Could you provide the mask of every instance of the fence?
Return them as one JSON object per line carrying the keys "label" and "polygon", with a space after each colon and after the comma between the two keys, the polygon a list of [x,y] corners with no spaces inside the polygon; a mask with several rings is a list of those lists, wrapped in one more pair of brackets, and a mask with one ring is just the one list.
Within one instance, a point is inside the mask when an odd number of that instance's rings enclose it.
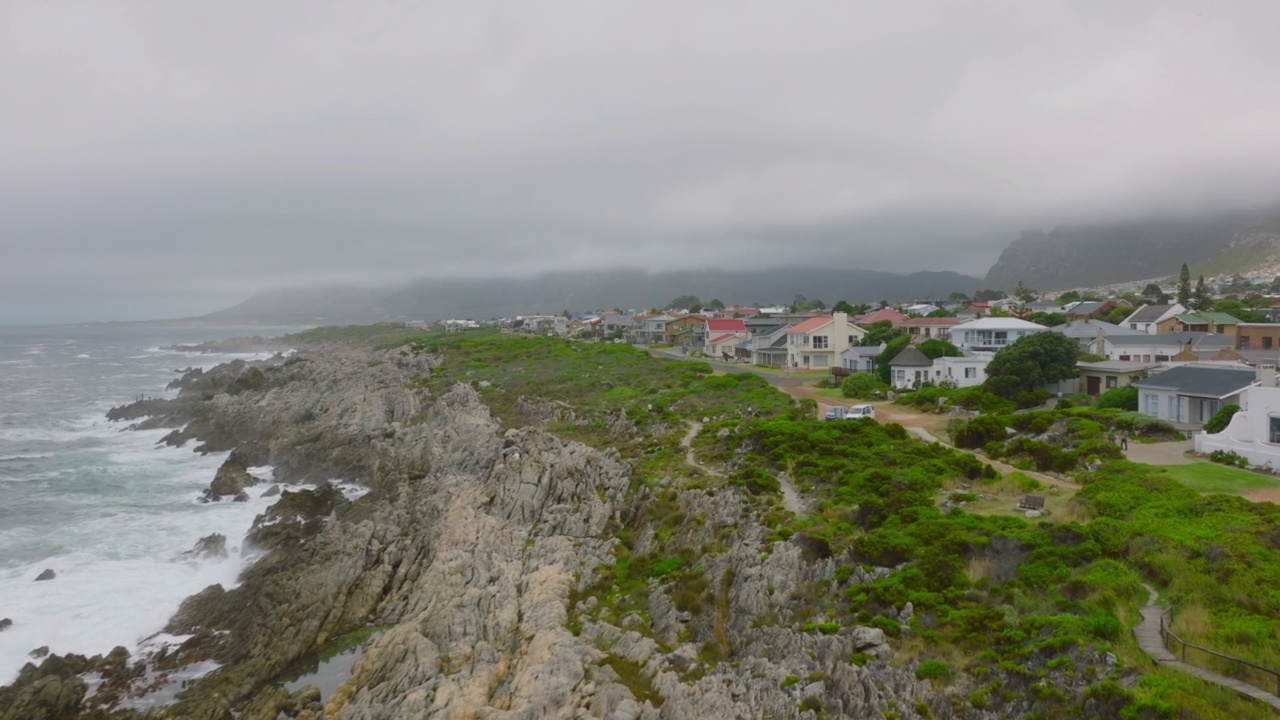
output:
{"label": "fence", "polygon": [[[1254,685],[1260,688],[1265,687],[1264,682],[1268,682],[1275,690],[1276,694],[1280,696],[1280,672],[1254,663],[1187,642],[1172,631],[1173,610],[1171,606],[1163,611],[1160,618],[1160,628],[1163,645],[1183,662],[1205,668]],[[1201,653],[1211,658],[1206,662],[1196,662],[1188,661],[1188,650]]]}

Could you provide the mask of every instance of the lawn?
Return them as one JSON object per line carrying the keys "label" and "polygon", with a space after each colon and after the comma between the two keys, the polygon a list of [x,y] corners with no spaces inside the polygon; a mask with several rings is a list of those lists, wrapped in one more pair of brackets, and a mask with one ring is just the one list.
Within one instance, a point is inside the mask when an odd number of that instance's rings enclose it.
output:
{"label": "lawn", "polygon": [[1179,482],[1201,492],[1210,492],[1235,494],[1256,489],[1280,486],[1280,479],[1220,464],[1208,462],[1198,462],[1184,465],[1166,466],[1162,469]]}

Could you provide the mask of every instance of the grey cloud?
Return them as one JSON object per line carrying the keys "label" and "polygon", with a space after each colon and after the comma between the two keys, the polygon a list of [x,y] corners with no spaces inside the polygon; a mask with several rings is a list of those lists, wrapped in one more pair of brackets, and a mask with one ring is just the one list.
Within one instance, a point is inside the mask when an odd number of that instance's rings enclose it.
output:
{"label": "grey cloud", "polygon": [[1280,90],[1271,77],[1280,60],[1280,7],[1271,2],[983,3],[909,2],[388,2],[0,2],[0,250],[0,318],[88,319],[199,313],[229,305],[258,290],[318,280],[392,281],[419,275],[525,274],[564,267],[763,267],[779,258],[893,270],[953,269],[980,275],[1020,228],[1275,201]]}

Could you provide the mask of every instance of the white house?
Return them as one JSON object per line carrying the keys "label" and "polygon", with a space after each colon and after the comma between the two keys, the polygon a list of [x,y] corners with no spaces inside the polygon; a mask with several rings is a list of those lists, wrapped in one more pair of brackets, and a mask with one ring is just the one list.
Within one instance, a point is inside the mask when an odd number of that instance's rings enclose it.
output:
{"label": "white house", "polygon": [[887,344],[881,343],[874,346],[851,346],[840,353],[841,365],[844,369],[854,372],[873,372],[875,368],[875,358],[885,350]]}
{"label": "white house", "polygon": [[838,312],[829,317],[815,317],[793,326],[787,330],[788,342],[788,362],[791,367],[820,369],[839,366],[841,354],[845,349],[856,344],[866,335],[866,331],[857,325],[850,322],[846,313]]}
{"label": "white house", "polygon": [[739,332],[721,333],[707,339],[704,346],[706,354],[710,357],[718,359],[725,358],[736,358],[736,346],[746,339],[746,331]]}
{"label": "white house", "polygon": [[787,332],[789,325],[782,323],[755,334],[739,342],[735,347],[736,354],[739,360],[744,360],[756,365],[772,367],[784,367],[787,361],[788,348],[787,343]]}
{"label": "white house", "polygon": [[919,387],[926,382],[934,381],[934,362],[914,346],[909,345],[889,360],[891,384],[897,389],[910,389]]}
{"label": "white house", "polygon": [[1045,326],[1021,319],[1009,317],[984,317],[956,325],[951,328],[951,342],[963,350],[975,352],[996,352],[1012,344],[1023,337],[1048,330]]}
{"label": "white house", "polygon": [[1056,332],[1076,340],[1082,350],[1090,351],[1097,340],[1108,337],[1120,335],[1126,335],[1146,337],[1146,333],[1093,318],[1083,318],[1050,328],[1051,332]]}
{"label": "white house", "polygon": [[987,353],[974,353],[963,357],[941,357],[933,361],[934,369],[938,372],[935,382],[949,381],[961,388],[981,385],[986,379],[986,367],[991,361],[994,355]]}
{"label": "white house", "polygon": [[1236,413],[1223,431],[1215,434],[1197,433],[1193,436],[1194,452],[1206,454],[1215,450],[1232,451],[1246,457],[1251,465],[1280,467],[1280,388],[1276,387],[1275,367],[1268,367],[1257,370],[1258,384],[1250,387],[1239,395],[1240,411]]}
{"label": "white house", "polygon": [[1184,365],[1173,368],[1132,383],[1139,391],[1139,411],[1147,415],[1184,426],[1200,427],[1224,404],[1239,404],[1241,393],[1259,382],[1255,371]]}
{"label": "white house", "polygon": [[1090,346],[1091,351],[1110,360],[1138,362],[1169,362],[1181,352],[1190,351],[1198,354],[1211,355],[1221,350],[1234,347],[1234,337],[1198,332],[1175,332],[1161,334],[1109,335],[1094,341]]}
{"label": "white house", "polygon": [[1143,305],[1138,308],[1119,325],[1150,334],[1157,334],[1157,324],[1167,319],[1187,312],[1187,308],[1177,303],[1169,305]]}

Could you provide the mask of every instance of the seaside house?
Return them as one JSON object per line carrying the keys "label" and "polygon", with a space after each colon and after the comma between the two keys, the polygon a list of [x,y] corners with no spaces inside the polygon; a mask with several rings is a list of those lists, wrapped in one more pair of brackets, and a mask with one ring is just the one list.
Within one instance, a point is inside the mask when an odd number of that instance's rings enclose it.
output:
{"label": "seaside house", "polygon": [[735,351],[738,358],[756,365],[781,368],[786,365],[788,352],[787,337],[787,331],[790,326],[784,323],[775,325],[769,329],[764,329],[740,342],[735,347]]}
{"label": "seaside house", "polygon": [[1147,336],[1144,332],[1092,318],[1071,320],[1067,323],[1049,328],[1051,332],[1062,334],[1075,340],[1083,351],[1092,352],[1092,348],[1097,340],[1116,335]]}
{"label": "seaside house", "polygon": [[667,324],[676,319],[673,315],[661,314],[655,316],[645,317],[639,325],[632,330],[637,342],[641,344],[659,344],[664,342]]}
{"label": "seaside house", "polygon": [[1241,393],[1259,382],[1256,371],[1246,369],[1233,369],[1185,365],[1173,368],[1131,383],[1139,390],[1139,411],[1152,417],[1169,421],[1183,428],[1198,429],[1224,404],[1239,404]]}
{"label": "seaside house", "polygon": [[1029,321],[1010,317],[984,317],[956,325],[951,328],[951,342],[966,352],[998,352],[1022,338],[1035,333],[1047,331],[1046,327]]}
{"label": "seaside house", "polygon": [[857,325],[868,326],[877,322],[889,321],[895,328],[908,319],[908,316],[891,308],[886,307],[867,313],[856,318]]}
{"label": "seaside house", "polygon": [[909,345],[889,360],[891,385],[895,388],[901,390],[917,388],[926,382],[935,381],[933,361],[926,356],[915,346]]}
{"label": "seaside house", "polygon": [[841,353],[849,347],[857,344],[866,334],[865,330],[850,321],[846,313],[838,312],[830,316],[813,317],[787,329],[788,343],[788,363],[792,368],[821,369],[840,366]]}
{"label": "seaside house", "polygon": [[1108,390],[1129,385],[1138,380],[1144,379],[1154,372],[1158,372],[1164,368],[1164,364],[1153,362],[1143,362],[1107,360],[1098,362],[1078,362],[1076,366],[1079,372],[1079,382],[1085,393],[1095,397]]}
{"label": "seaside house", "polygon": [[1235,339],[1227,336],[1205,333],[1180,332],[1176,333],[1127,335],[1110,335],[1095,341],[1091,346],[1091,352],[1110,360],[1141,362],[1170,362],[1176,359],[1183,361],[1206,360],[1219,351],[1232,348]]}
{"label": "seaside house", "polygon": [[986,379],[986,369],[994,356],[990,353],[971,353],[961,357],[940,357],[933,361],[935,373],[935,382],[949,381],[959,388],[971,387],[983,384]]}
{"label": "seaside house", "polygon": [[850,373],[859,372],[873,372],[875,368],[875,358],[885,351],[886,343],[880,343],[879,345],[869,346],[850,346],[841,352],[841,367]]}
{"label": "seaside house", "polygon": [[1240,320],[1227,313],[1217,312],[1189,312],[1180,314],[1162,320],[1157,323],[1157,333],[1186,332],[1202,332],[1235,337]]}
{"label": "seaside house", "polygon": [[1280,323],[1239,323],[1235,338],[1235,349],[1240,350],[1280,350]]}
{"label": "seaside house", "polygon": [[1150,334],[1156,334],[1158,330],[1158,324],[1162,321],[1188,311],[1182,304],[1171,304],[1153,305],[1149,304],[1141,306],[1120,323],[1123,326]]}
{"label": "seaside house", "polygon": [[949,317],[912,317],[895,326],[907,331],[913,338],[913,342],[917,342],[930,339],[950,340],[952,328],[967,321],[959,318]]}
{"label": "seaside house", "polygon": [[1276,468],[1280,468],[1280,388],[1276,387],[1276,370],[1273,366],[1259,367],[1255,374],[1257,383],[1240,393],[1238,403],[1240,408],[1223,431],[1215,434],[1197,433],[1193,436],[1193,447],[1196,453],[1205,454],[1218,450],[1235,452],[1245,457],[1251,465]]}

